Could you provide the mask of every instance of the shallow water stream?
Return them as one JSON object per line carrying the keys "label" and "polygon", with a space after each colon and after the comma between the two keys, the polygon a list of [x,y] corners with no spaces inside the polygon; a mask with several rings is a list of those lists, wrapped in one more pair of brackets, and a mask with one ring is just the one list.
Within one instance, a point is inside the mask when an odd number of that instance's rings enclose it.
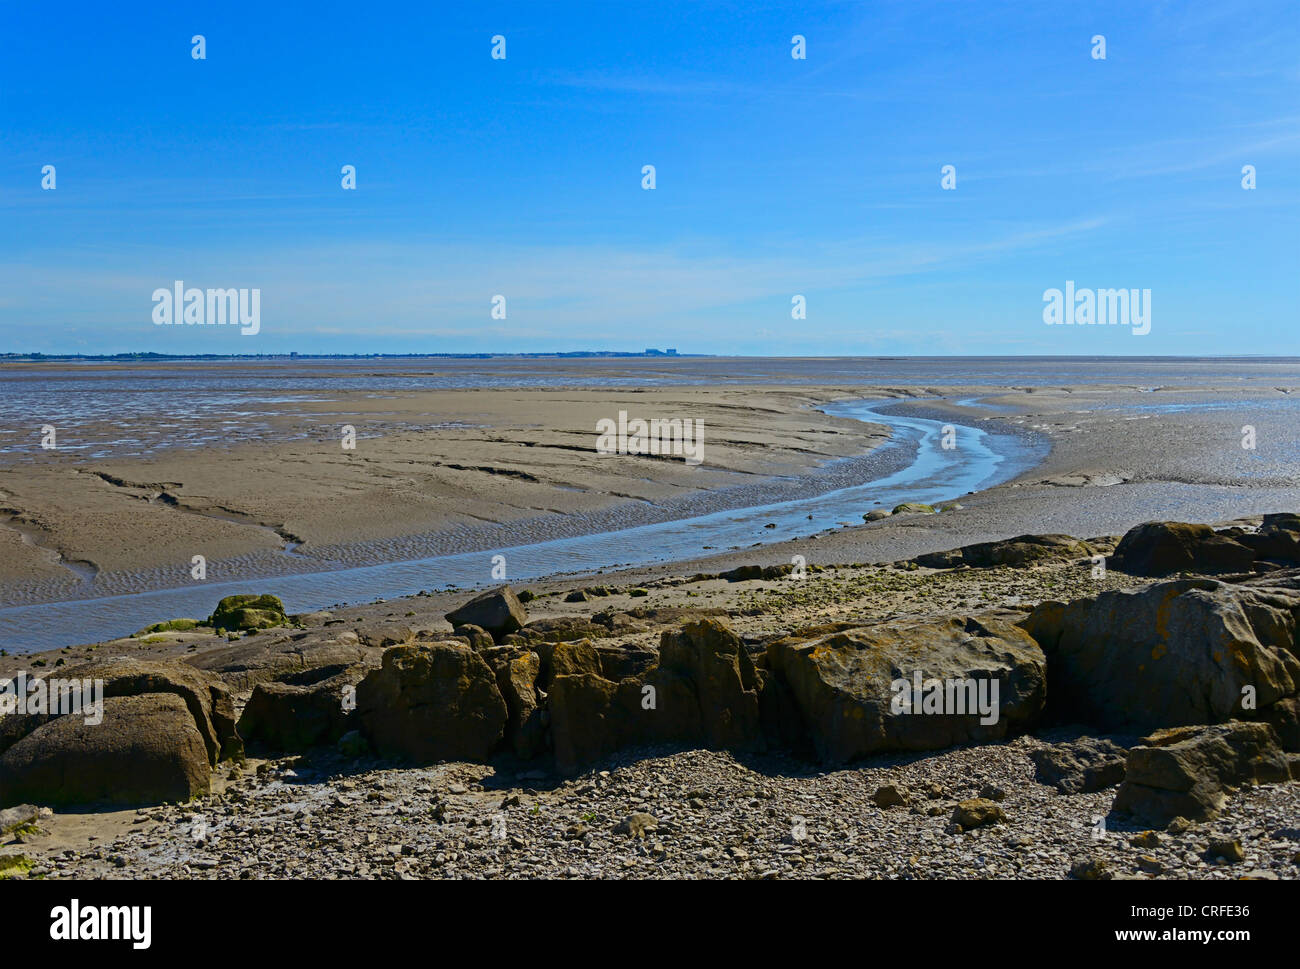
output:
{"label": "shallow water stream", "polygon": [[163,620],[180,617],[206,618],[221,597],[246,591],[279,595],[289,613],[412,595],[421,590],[492,585],[492,556],[505,555],[507,580],[514,584],[559,574],[590,573],[699,557],[706,554],[805,537],[846,523],[861,524],[863,513],[909,501],[937,504],[1008,480],[1031,466],[1039,454],[1013,435],[993,435],[974,427],[954,423],[956,447],[943,448],[943,421],[882,411],[888,401],[848,401],[825,406],[828,413],[889,426],[893,433],[885,447],[905,446],[916,451],[911,463],[899,471],[817,496],[624,529],[505,548],[400,561],[371,566],[231,582],[210,583],[118,596],[19,606],[0,610],[0,644],[14,654],[116,638]]}

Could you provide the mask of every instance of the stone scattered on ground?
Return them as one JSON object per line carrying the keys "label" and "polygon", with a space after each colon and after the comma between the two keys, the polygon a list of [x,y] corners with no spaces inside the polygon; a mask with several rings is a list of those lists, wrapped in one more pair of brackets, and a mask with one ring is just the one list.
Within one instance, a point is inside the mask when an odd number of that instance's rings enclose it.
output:
{"label": "stone scattered on ground", "polygon": [[1037,769],[1035,779],[1041,783],[1053,786],[1062,794],[1089,793],[1117,785],[1123,781],[1127,750],[1110,739],[1083,737],[1076,741],[1063,743],[1039,749],[1031,755]]}
{"label": "stone scattered on ground", "polygon": [[[422,768],[392,767],[372,760],[350,761],[333,754],[247,766],[221,792],[193,803],[122,812],[100,840],[71,848],[58,835],[61,815],[43,823],[53,832],[20,847],[45,878],[360,879],[496,879],[585,878],[623,879],[1066,878],[1076,869],[1135,879],[1234,879],[1253,869],[1284,880],[1300,878],[1300,784],[1248,786],[1231,795],[1221,818],[1152,837],[1148,826],[1108,816],[1113,791],[1065,795],[1035,781],[1031,753],[1044,743],[1028,735],[1009,742],[957,749],[922,758],[902,755],[872,759],[852,768],[826,771],[783,757],[647,748],[612,758],[601,767],[566,780],[530,767],[446,763]],[[986,783],[1006,790],[1006,800],[994,803],[1006,820],[955,831],[950,822],[958,802],[972,800]],[[943,798],[881,809],[873,801],[877,791],[890,784],[918,791],[939,787]],[[1239,841],[1244,861],[1220,863],[1210,846]]]}

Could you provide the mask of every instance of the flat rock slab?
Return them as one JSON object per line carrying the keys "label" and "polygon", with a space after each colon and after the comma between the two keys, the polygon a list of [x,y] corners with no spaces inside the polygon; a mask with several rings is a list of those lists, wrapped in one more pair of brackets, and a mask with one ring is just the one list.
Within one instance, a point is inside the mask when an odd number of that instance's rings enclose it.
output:
{"label": "flat rock slab", "polygon": [[29,804],[20,804],[0,811],[0,835],[6,834],[21,826],[35,823],[39,815],[39,807]]}

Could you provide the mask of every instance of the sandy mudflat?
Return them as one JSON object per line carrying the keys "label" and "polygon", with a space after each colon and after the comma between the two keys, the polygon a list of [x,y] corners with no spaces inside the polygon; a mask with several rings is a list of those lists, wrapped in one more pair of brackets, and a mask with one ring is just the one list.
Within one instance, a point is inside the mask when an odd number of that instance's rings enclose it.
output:
{"label": "sandy mudflat", "polygon": [[[407,389],[400,372],[382,374],[381,391],[353,388],[331,371],[257,402],[208,413],[199,406],[209,391],[191,391],[206,446],[149,448],[141,456],[93,458],[90,446],[4,455],[0,465],[0,605],[126,593],[186,584],[192,555],[206,556],[210,578],[239,579],[372,564],[590,533],[763,502],[775,485],[807,480],[810,493],[864,480],[861,460],[887,437],[883,428],[818,412],[825,402],[865,397],[904,401],[903,412],[1029,434],[1051,444],[1045,461],[1010,482],[962,499],[963,510],[937,516],[909,516],[722,555],[684,546],[680,560],[702,566],[729,561],[783,562],[800,553],[811,562],[888,561],[935,549],[1028,532],[1063,532],[1083,536],[1120,533],[1137,522],[1156,518],[1213,521],[1300,507],[1300,368],[1289,364],[1231,367],[1196,367],[1194,379],[1178,379],[1179,367],[1166,363],[1159,384],[1117,382],[1105,363],[1094,366],[1097,383],[1050,384],[1056,363],[1038,384],[949,381],[815,383],[819,372],[844,378],[846,367],[824,361],[688,361],[561,369],[563,379],[591,387]],[[621,409],[632,417],[695,418],[705,423],[704,464],[647,456],[596,455],[596,420],[616,417]],[[148,409],[144,414],[78,425],[62,441],[150,438]],[[522,382],[538,365],[512,365],[492,380]],[[687,387],[658,384],[669,370],[701,383]],[[341,428],[348,423],[358,430],[355,451],[341,448]],[[161,381],[159,411],[174,403],[175,385]],[[1255,427],[1256,449],[1241,448],[1243,425]],[[646,386],[613,385],[610,373]]]}
{"label": "sandy mudflat", "polygon": [[[1030,429],[1049,437],[1052,451],[1039,465],[1009,482],[961,499],[961,510],[934,516],[908,516],[822,533],[808,539],[678,564],[709,569],[726,562],[779,563],[801,553],[810,563],[886,562],[944,548],[1031,533],[1061,533],[1084,537],[1120,534],[1144,520],[1176,520],[1214,523],[1300,507],[1300,400],[1296,387],[1260,390],[1243,398],[1240,388],[1204,387],[1155,394],[1127,388],[1072,387],[1012,392],[982,398],[981,403],[1007,407],[989,422]],[[955,407],[918,402],[907,407],[918,412],[952,415],[952,420],[971,424],[990,416],[984,407]],[[1242,426],[1255,427],[1256,449],[1242,449]],[[1172,404],[1195,409],[1163,412],[1153,408]]]}
{"label": "sandy mudflat", "polygon": [[[599,529],[587,520],[596,512],[626,505],[665,505],[701,493],[748,488],[769,477],[805,475],[826,462],[867,453],[886,436],[885,429],[819,413],[814,407],[829,395],[799,388],[672,388],[642,391],[471,390],[417,393],[379,400],[363,393],[346,393],[327,403],[303,403],[279,420],[310,427],[310,438],[279,443],[162,451],[147,459],[86,461],[57,454],[45,463],[23,463],[0,469],[1,584],[41,597],[71,596],[84,574],[94,572],[98,590],[137,591],[183,580],[192,555],[202,554],[224,574],[265,574],[310,567],[314,556],[357,565],[416,555],[396,547],[404,537],[437,535],[446,550],[461,550],[458,538],[482,524],[553,518],[571,535]],[[597,455],[595,426],[602,417],[616,421],[621,410],[633,417],[700,420],[704,426],[704,464],[692,465],[680,456]],[[356,449],[342,448],[342,427],[356,427]]]}

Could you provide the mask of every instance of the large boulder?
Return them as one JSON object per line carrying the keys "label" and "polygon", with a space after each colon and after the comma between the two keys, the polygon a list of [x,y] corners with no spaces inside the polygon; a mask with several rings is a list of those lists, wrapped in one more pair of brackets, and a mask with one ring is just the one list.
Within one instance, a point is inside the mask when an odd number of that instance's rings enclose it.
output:
{"label": "large boulder", "polygon": [[289,621],[279,598],[273,595],[240,594],[222,598],[207,622],[219,631],[245,631],[259,630],[284,625]]}
{"label": "large boulder", "polygon": [[1010,539],[975,544],[948,551],[923,554],[913,560],[920,566],[934,568],[952,568],[962,565],[978,568],[1002,566],[1024,567],[1051,562],[1068,562],[1092,556],[1097,551],[1090,543],[1062,534],[1022,535]]}
{"label": "large boulder", "polygon": [[[557,644],[550,659],[553,676],[547,683],[550,724],[556,764],[561,771],[571,772],[627,746],[666,743],[733,749],[762,747],[764,735],[759,705],[762,680],[736,634],[722,621],[707,619],[688,623],[678,632],[664,632],[656,666],[637,649],[636,655],[615,660],[597,653],[589,644]],[[620,672],[627,668],[642,667],[641,672],[615,679],[605,672]],[[543,680],[548,665],[543,660]]]}
{"label": "large boulder", "polygon": [[507,635],[517,631],[528,623],[527,611],[509,586],[502,586],[479,595],[444,616],[453,626],[472,625],[480,627],[488,632],[499,642]]}
{"label": "large boulder", "polygon": [[557,676],[552,683],[548,698],[555,762],[560,772],[571,773],[611,754],[626,744],[636,742],[629,728],[628,704],[619,698],[619,685],[590,672]]}
{"label": "large boulder", "polygon": [[211,763],[215,764],[224,759],[241,759],[244,753],[242,740],[238,734],[231,693],[223,682],[184,663],[171,661],[138,661],[117,659],[91,663],[71,668],[61,675],[86,679],[103,678],[105,697],[141,695],[151,693],[169,693],[179,696],[186,704],[205,743]]}
{"label": "large boulder", "polygon": [[1022,624],[1046,652],[1054,715],[1114,731],[1144,732],[1162,727],[1223,722],[1232,718],[1257,719],[1271,705],[1300,691],[1300,661],[1295,654],[1297,626],[1300,622],[1300,595],[1283,590],[1228,584],[1211,579],[1185,579],[1156,583],[1141,589],[1112,591],[1066,604],[1051,602],[1038,606]]}
{"label": "large boulder", "polygon": [[1129,814],[1146,824],[1164,826],[1177,816],[1195,821],[1213,819],[1226,804],[1226,789],[1246,784],[1279,783],[1290,779],[1289,767],[1271,725],[1236,721],[1212,726],[1189,726],[1157,731],[1130,750],[1126,765],[1126,776],[1115,797],[1113,810]]}
{"label": "large boulder", "polygon": [[[788,637],[768,644],[767,666],[784,679],[811,733],[814,746],[824,761],[841,762],[882,752],[932,750],[970,742],[987,742],[1028,727],[1042,712],[1046,694],[1045,657],[1035,642],[1020,628],[994,616],[844,630],[815,638]],[[897,681],[913,682],[917,673],[921,679],[920,709],[913,712],[913,691],[893,688]],[[982,698],[991,716],[982,716],[978,708]]]}
{"label": "large boulder", "polygon": [[287,675],[282,680],[260,682],[255,686],[238,722],[239,732],[246,741],[259,743],[273,750],[296,752],[320,745],[332,744],[352,728],[352,714],[356,706],[356,688],[372,667],[359,664],[343,667],[328,667]]}
{"label": "large boulder", "polygon": [[557,676],[551,683],[548,706],[555,765],[562,773],[572,773],[604,759],[627,746],[667,743],[698,746],[705,744],[699,701],[693,689],[682,675],[655,669],[643,677],[628,677],[616,683],[592,672]]}
{"label": "large boulder", "polygon": [[384,653],[381,667],[367,675],[357,687],[357,715],[363,732],[380,752],[404,757],[421,764],[444,760],[485,760],[502,739],[509,712],[498,686],[496,675],[478,652],[461,642],[444,642],[394,646]]}
{"label": "large boulder", "polygon": [[1208,525],[1177,522],[1148,522],[1134,527],[1123,536],[1112,557],[1112,565],[1129,574],[1148,576],[1162,576],[1182,572],[1205,574],[1243,572],[1251,570],[1255,555],[1253,551],[1230,536],[1217,533]]}
{"label": "large boulder", "polygon": [[1258,532],[1239,535],[1236,540],[1241,544],[1251,549],[1258,560],[1264,560],[1289,566],[1300,565],[1300,514],[1293,513],[1265,514]]}
{"label": "large boulder", "polygon": [[[123,657],[114,659],[99,660],[60,669],[56,676],[61,681],[100,682],[103,698],[134,696],[150,694],[172,694],[183,701],[204,744],[208,760],[214,765],[223,759],[243,757],[242,742],[236,728],[233,703],[229,690],[217,677],[181,662],[169,660],[141,660]],[[54,717],[54,714],[30,714],[25,717],[0,717],[0,752]]]}
{"label": "large boulder", "polygon": [[103,701],[102,722],[89,725],[81,715],[59,716],[45,723],[0,754],[0,806],[26,800],[49,805],[77,805],[99,803],[120,806],[186,801],[209,792],[211,768],[207,743],[183,697],[172,693],[150,693],[142,695],[114,696]]}
{"label": "large boulder", "polygon": [[660,646],[660,671],[681,677],[696,699],[704,744],[712,748],[739,749],[761,745],[762,739],[758,697],[762,686],[753,663],[737,635],[724,622],[714,619],[702,619],[685,625],[677,632],[666,631],[662,634]]}

